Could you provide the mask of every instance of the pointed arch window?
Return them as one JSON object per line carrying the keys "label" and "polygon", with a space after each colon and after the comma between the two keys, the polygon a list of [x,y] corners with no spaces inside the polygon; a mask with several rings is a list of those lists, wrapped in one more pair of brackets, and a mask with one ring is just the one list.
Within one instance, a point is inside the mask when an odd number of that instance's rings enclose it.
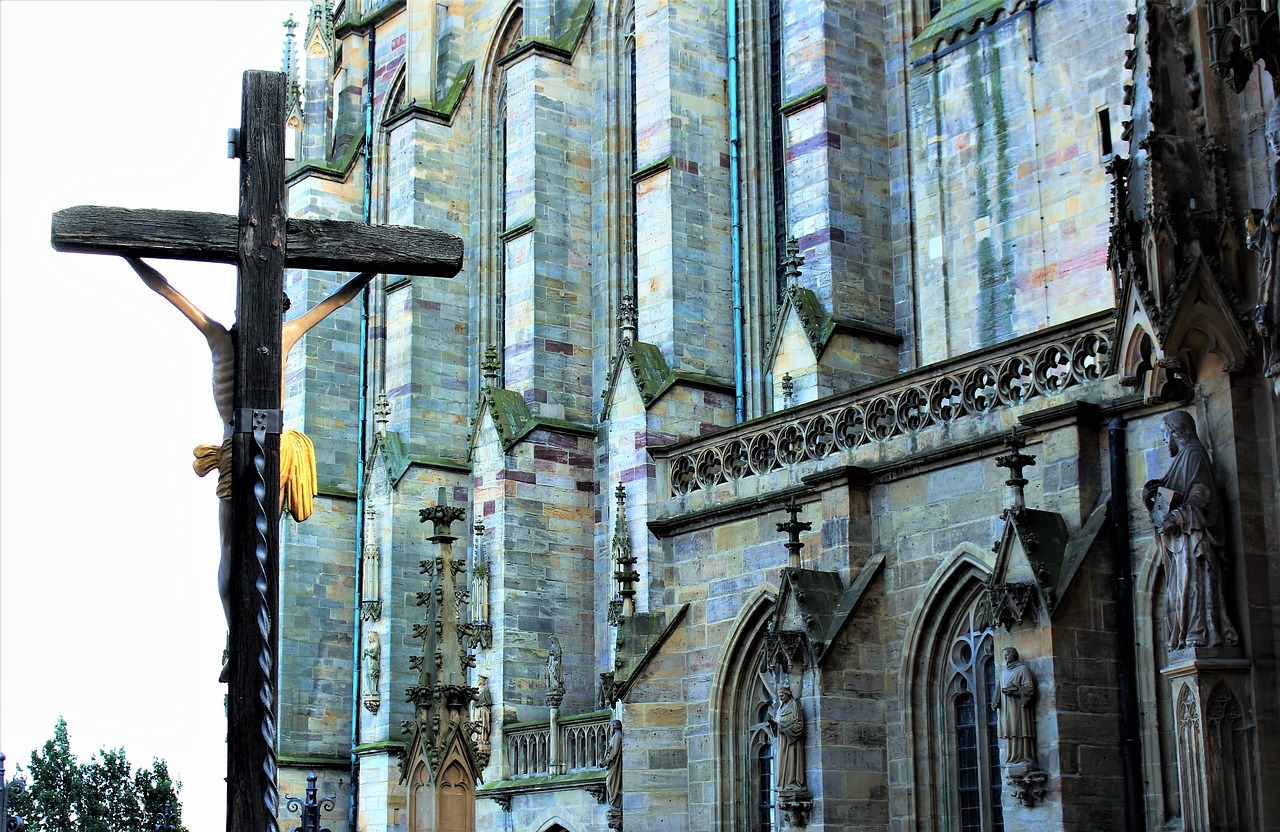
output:
{"label": "pointed arch window", "polygon": [[952,767],[950,780],[953,791],[957,828],[962,832],[1003,832],[997,714],[993,706],[996,700],[996,670],[993,652],[993,634],[991,628],[977,628],[971,608],[966,623],[952,641],[948,659],[950,670],[946,693],[949,722],[947,727]]}
{"label": "pointed arch window", "polygon": [[769,72],[769,108],[771,127],[771,162],[773,201],[774,266],[777,296],[780,300],[786,287],[786,275],[785,262],[789,232],[786,172],[786,118],[781,109],[785,101],[784,33],[783,0],[768,0]]}
{"label": "pointed arch window", "polygon": [[928,600],[915,612],[906,638],[902,684],[907,698],[904,704],[903,726],[907,757],[906,777],[909,811],[921,820],[921,829],[954,832],[1001,832],[1003,828],[1001,766],[998,745],[998,713],[991,707],[998,694],[999,669],[996,663],[993,630],[977,624],[976,608],[990,574],[985,552],[964,543],[937,574],[927,594]]}
{"label": "pointed arch window", "polygon": [[497,385],[504,385],[505,321],[506,257],[504,235],[507,229],[508,163],[508,96],[506,68],[502,60],[518,46],[523,37],[523,14],[520,5],[514,5],[507,12],[506,19],[493,43],[486,80],[487,94],[487,130],[482,130],[481,157],[486,160],[486,186],[484,190],[485,218],[485,244],[481,246],[480,267],[484,282],[482,291],[480,331],[482,340],[479,347],[481,354],[489,344],[495,347],[499,358]]}
{"label": "pointed arch window", "polygon": [[[638,87],[637,82],[637,58],[634,13],[632,9],[624,23],[627,82],[625,86],[626,98],[624,113],[627,120],[627,133],[628,148],[625,156],[629,161],[629,173],[634,173],[638,167],[637,106]],[[637,206],[637,183],[632,181],[629,188],[628,222],[630,237],[625,248],[629,253],[626,274],[628,279],[625,294],[636,300],[638,289],[639,261],[636,248],[638,239]]]}

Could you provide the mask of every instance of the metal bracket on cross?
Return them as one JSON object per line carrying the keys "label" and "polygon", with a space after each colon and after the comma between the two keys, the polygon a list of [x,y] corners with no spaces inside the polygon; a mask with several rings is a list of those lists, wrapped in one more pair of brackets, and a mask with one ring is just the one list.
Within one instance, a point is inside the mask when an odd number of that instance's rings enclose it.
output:
{"label": "metal bracket on cross", "polygon": [[240,408],[233,412],[232,426],[234,433],[252,433],[260,429],[269,434],[279,434],[283,432],[283,411],[278,409],[262,409]]}

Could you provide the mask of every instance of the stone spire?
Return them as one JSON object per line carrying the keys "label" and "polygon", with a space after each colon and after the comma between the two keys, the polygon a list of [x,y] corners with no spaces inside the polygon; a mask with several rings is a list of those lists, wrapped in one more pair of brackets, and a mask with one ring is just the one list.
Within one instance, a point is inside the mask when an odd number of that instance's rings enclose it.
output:
{"label": "stone spire", "polygon": [[428,539],[440,547],[437,556],[420,562],[420,571],[429,577],[430,589],[417,595],[417,604],[427,608],[426,623],[413,626],[413,637],[422,641],[423,654],[410,657],[410,666],[418,671],[418,683],[406,689],[406,698],[414,704],[418,719],[405,727],[411,734],[410,755],[425,758],[434,773],[448,746],[461,731],[465,742],[472,742],[466,723],[469,703],[479,695],[477,689],[467,684],[467,669],[475,666],[475,657],[464,647],[463,638],[470,625],[463,622],[462,606],[469,604],[469,593],[460,583],[458,575],[466,571],[465,563],[454,556],[452,545],[457,537],[451,533],[451,526],[466,515],[462,507],[445,505],[445,489],[441,488],[438,503],[420,510],[420,521],[432,523],[432,532]]}
{"label": "stone spire", "polygon": [[334,37],[334,23],[331,9],[327,0],[313,0],[310,10],[308,24],[305,37],[305,42],[310,43],[314,33],[319,31],[326,44],[331,48]]}
{"label": "stone spire", "polygon": [[299,24],[295,21],[292,12],[282,25],[286,31],[281,70],[286,76],[288,85],[287,94],[287,100],[292,103],[298,101],[300,94],[295,48],[295,30]]}
{"label": "stone spire", "polygon": [[616,615],[611,615],[619,621],[634,614],[636,589],[635,584],[640,577],[635,568],[636,558],[633,552],[627,527],[626,512],[626,489],[620,481],[615,488],[616,507],[615,512],[615,531],[612,543],[612,552],[614,563],[614,577],[617,596],[620,602]]}

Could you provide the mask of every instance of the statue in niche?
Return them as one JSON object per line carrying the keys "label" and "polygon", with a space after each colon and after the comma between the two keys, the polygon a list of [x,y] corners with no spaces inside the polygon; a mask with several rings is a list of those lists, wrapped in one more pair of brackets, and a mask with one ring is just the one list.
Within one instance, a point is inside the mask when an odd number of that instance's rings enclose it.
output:
{"label": "statue in niche", "polygon": [[606,802],[611,811],[615,809],[620,811],[622,807],[622,754],[623,726],[620,720],[615,719],[611,723],[610,736],[603,762],[606,768]]}
{"label": "statue in niche", "polygon": [[1253,318],[1255,328],[1262,340],[1264,375],[1274,379],[1275,391],[1280,395],[1280,267],[1280,98],[1272,102],[1269,110],[1265,133],[1267,145],[1274,158],[1272,166],[1271,198],[1264,210],[1252,209],[1246,217],[1247,245],[1257,252],[1258,286]]}
{"label": "statue in niche", "polygon": [[471,609],[473,623],[480,624],[488,624],[489,612],[489,570],[483,546],[483,537],[486,527],[481,523],[476,523],[473,529],[475,533],[474,554],[474,564],[472,568],[472,581],[473,585]]}
{"label": "statue in niche", "polygon": [[381,648],[380,639],[376,631],[370,630],[366,637],[366,646],[362,652],[365,662],[364,670],[365,674],[364,680],[366,695],[373,696],[377,694],[379,689]]}
{"label": "statue in niche", "polygon": [[1017,649],[1007,646],[1002,652],[1005,665],[1001,676],[999,697],[995,705],[999,712],[998,735],[1005,742],[1003,760],[1004,764],[1018,764],[1037,765],[1033,703],[1036,690],[1036,682],[1030,671],[1021,661]]}
{"label": "statue in niche", "polygon": [[1184,411],[1172,411],[1162,418],[1162,433],[1174,461],[1163,478],[1150,480],[1144,485],[1142,496],[1153,526],[1156,545],[1163,565],[1166,583],[1169,648],[1231,646],[1238,642],[1237,634],[1227,615],[1223,586],[1224,536],[1220,505],[1208,455],[1197,434],[1194,419]]}
{"label": "statue in niche", "polygon": [[374,601],[380,599],[379,551],[378,546],[375,542],[367,542],[364,547],[364,563],[362,573],[362,598],[366,601]]}
{"label": "statue in niche", "polygon": [[792,789],[803,789],[807,786],[804,755],[805,718],[800,703],[794,696],[789,684],[783,683],[779,689],[779,705],[776,716],[769,718],[777,738],[777,783],[779,790]]}
{"label": "statue in niche", "polygon": [[487,684],[488,677],[484,675],[479,675],[477,681],[478,694],[472,705],[472,728],[478,754],[487,757],[491,752],[492,708],[493,700]]}

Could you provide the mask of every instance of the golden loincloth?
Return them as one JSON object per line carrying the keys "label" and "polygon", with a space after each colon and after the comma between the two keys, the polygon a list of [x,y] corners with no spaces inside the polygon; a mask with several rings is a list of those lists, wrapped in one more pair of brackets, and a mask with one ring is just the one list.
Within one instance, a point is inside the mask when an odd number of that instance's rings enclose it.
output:
{"label": "golden loincloth", "polygon": [[[285,430],[281,437],[280,452],[281,504],[297,522],[303,522],[313,513],[313,497],[317,494],[317,474],[313,442],[304,434],[295,430]],[[231,500],[232,460],[232,440],[229,436],[221,445],[199,445],[194,450],[193,469],[201,478],[216,468],[219,474],[216,492],[220,499]]]}

